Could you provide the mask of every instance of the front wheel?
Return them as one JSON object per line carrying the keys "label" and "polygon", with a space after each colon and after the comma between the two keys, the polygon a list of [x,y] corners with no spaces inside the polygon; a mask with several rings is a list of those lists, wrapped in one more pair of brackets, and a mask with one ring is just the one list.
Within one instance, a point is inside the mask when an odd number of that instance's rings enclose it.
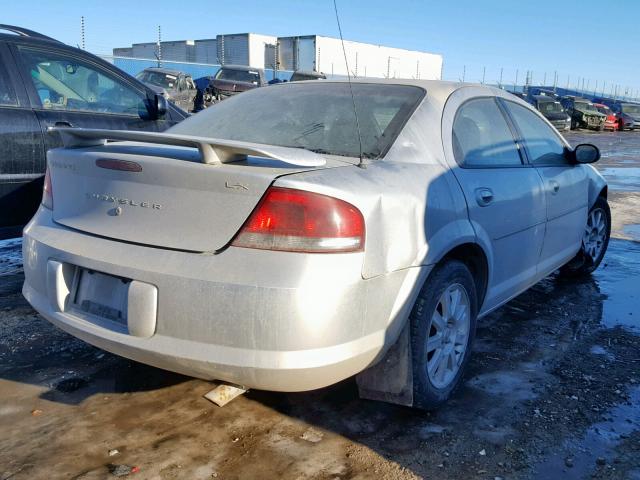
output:
{"label": "front wheel", "polygon": [[469,270],[463,262],[453,260],[436,267],[423,287],[415,303],[411,316],[411,344],[413,375],[413,406],[422,409],[433,409],[444,403],[460,385],[464,369],[468,361],[475,333],[477,312],[477,295],[474,280]]}
{"label": "front wheel", "polygon": [[610,208],[606,199],[599,196],[595,203],[589,212],[586,225],[583,234],[581,248],[577,255],[568,263],[560,269],[560,273],[566,276],[582,276],[590,274],[597,269],[605,254],[609,243],[611,227],[611,217]]}

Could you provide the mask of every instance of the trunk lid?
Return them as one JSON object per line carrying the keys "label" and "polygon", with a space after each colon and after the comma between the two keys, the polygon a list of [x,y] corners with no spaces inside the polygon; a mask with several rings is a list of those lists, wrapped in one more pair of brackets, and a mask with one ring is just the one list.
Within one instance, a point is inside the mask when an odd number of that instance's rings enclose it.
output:
{"label": "trunk lid", "polygon": [[[266,190],[277,177],[304,171],[349,165],[338,160],[326,158],[316,166],[297,166],[279,160],[249,156],[242,160],[225,163],[205,164],[197,149],[172,145],[154,145],[132,142],[117,142],[101,146],[53,149],[48,154],[53,196],[53,218],[58,223],[87,233],[134,243],[172,249],[202,252],[212,252],[222,249],[231,240],[250,214]],[[312,152],[300,151],[301,158]],[[299,149],[289,149],[294,156]]]}

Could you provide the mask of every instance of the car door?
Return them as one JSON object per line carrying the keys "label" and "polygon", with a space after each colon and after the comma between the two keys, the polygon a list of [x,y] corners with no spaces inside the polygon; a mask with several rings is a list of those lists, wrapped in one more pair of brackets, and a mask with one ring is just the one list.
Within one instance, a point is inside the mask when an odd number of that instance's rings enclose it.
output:
{"label": "car door", "polygon": [[488,95],[486,89],[470,87],[455,91],[448,100],[443,117],[443,139],[446,153],[451,144],[448,160],[464,194],[467,203],[469,219],[474,228],[479,242],[487,253],[490,268],[488,287],[483,310],[488,311],[505,302],[535,282],[538,261],[543,242],[546,214],[544,193],[540,177],[536,171],[525,163],[504,111],[494,96]]}
{"label": "car door", "polygon": [[166,129],[172,124],[169,120],[154,120],[149,117],[147,92],[141,87],[127,81],[125,77],[119,76],[116,68],[112,71],[94,61],[91,56],[65,49],[36,47],[21,45],[14,49],[14,53],[36,114],[45,133],[45,149],[61,146],[62,142],[57,132],[48,132],[47,128],[57,126],[134,130],[159,131]]}
{"label": "car door", "polygon": [[544,186],[546,201],[546,229],[539,267],[542,276],[548,274],[571,259],[579,249],[587,219],[589,178],[586,169],[591,167],[573,164],[566,153],[569,146],[548,123],[536,113],[523,106],[511,101],[503,101],[518,130],[519,141],[523,146],[529,161],[541,177]]}
{"label": "car door", "polygon": [[191,76],[187,74],[186,78],[187,88],[187,98],[184,110],[185,109],[188,112],[192,112],[195,108],[195,100],[197,92],[196,86]]}
{"label": "car door", "polygon": [[31,110],[26,93],[19,79],[13,60],[6,45],[0,43],[0,239],[19,236],[22,228],[32,216],[40,202],[42,193],[42,180],[45,162],[43,141],[39,123],[35,113]]}

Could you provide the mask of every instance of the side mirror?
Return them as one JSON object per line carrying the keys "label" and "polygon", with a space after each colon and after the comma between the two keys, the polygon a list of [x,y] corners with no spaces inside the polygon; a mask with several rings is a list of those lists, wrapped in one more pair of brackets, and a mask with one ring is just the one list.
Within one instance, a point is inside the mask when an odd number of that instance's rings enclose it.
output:
{"label": "side mirror", "polygon": [[600,150],[595,145],[591,144],[580,144],[575,147],[572,153],[573,153],[573,158],[577,164],[586,164],[593,163],[597,161],[601,158]]}
{"label": "side mirror", "polygon": [[168,103],[165,97],[162,95],[155,94],[155,109],[156,119],[161,119],[166,115],[168,108]]}

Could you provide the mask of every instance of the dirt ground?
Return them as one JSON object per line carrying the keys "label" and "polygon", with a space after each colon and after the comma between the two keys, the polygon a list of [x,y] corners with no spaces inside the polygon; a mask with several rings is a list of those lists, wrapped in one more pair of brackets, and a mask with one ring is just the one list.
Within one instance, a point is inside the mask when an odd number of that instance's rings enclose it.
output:
{"label": "dirt ground", "polygon": [[640,175],[640,134],[636,133],[572,133],[567,136],[572,143],[592,142],[600,145],[604,156],[597,166],[609,180],[615,237],[600,269],[589,279],[569,284],[552,275],[480,322],[474,353],[463,389],[442,409],[428,413],[359,399],[353,379],[319,391],[291,394],[251,391],[220,409],[203,398],[211,384],[142,365],[99,350],[63,333],[38,316],[20,295],[22,277],[19,240],[0,243],[0,479],[100,479],[123,475],[143,479],[366,479],[450,478],[455,479],[640,479]]}

